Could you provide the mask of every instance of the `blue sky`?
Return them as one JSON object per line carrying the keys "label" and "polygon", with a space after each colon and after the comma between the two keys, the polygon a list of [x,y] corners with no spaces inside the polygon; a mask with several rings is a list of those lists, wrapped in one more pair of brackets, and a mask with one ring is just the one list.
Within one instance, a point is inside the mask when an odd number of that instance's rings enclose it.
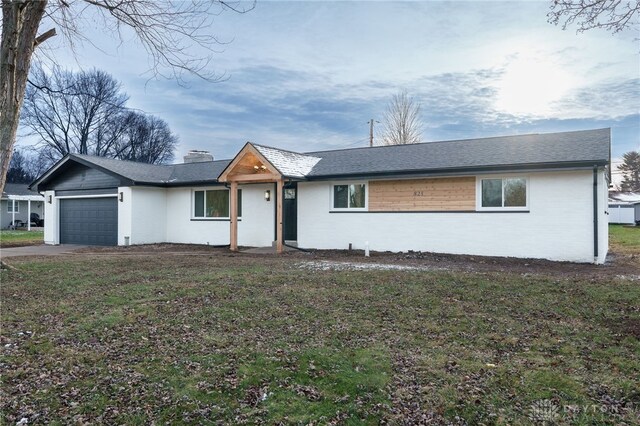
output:
{"label": "blue sky", "polygon": [[299,151],[365,146],[368,142],[368,119],[381,120],[388,99],[400,90],[407,90],[422,106],[423,139],[427,141],[612,127],[614,157],[640,147],[640,48],[637,30],[615,35],[595,30],[577,35],[573,27],[565,31],[546,22],[549,1],[471,2],[288,2],[258,1],[255,9],[247,14],[224,13],[217,17],[211,31],[227,43],[215,56],[210,68],[229,77],[217,84],[191,78],[185,88],[169,80],[149,80],[145,73],[149,65],[144,51],[131,37],[120,44],[102,32],[86,29],[93,44],[77,45],[74,57],[62,40],[52,41],[50,55],[66,68],[101,68],[121,81],[130,98],[129,105],[162,117],[180,138],[176,162],[190,149],[209,149],[216,158],[230,158],[248,141]]}

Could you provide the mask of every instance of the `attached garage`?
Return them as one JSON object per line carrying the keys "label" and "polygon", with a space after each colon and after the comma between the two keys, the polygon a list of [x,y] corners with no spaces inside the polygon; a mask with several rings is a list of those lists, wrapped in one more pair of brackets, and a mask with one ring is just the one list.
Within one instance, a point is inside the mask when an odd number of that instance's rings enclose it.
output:
{"label": "attached garage", "polygon": [[118,206],[116,197],[61,199],[59,205],[59,222],[60,244],[100,245],[109,246],[117,245],[118,231]]}
{"label": "attached garage", "polygon": [[48,244],[72,244],[106,246],[118,246],[120,225],[119,220],[119,209],[123,208],[118,198],[118,187],[131,185],[131,181],[107,169],[83,160],[81,156],[74,156],[67,157],[37,181],[37,191],[44,193],[45,227],[44,241]]}

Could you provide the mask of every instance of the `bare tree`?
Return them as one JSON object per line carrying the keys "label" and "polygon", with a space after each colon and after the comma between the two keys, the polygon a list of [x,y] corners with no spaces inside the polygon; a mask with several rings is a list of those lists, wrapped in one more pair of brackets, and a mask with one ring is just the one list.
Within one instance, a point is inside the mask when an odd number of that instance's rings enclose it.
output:
{"label": "bare tree", "polygon": [[384,116],[384,124],[382,139],[384,145],[394,145],[418,143],[421,141],[422,126],[420,120],[420,115],[421,105],[412,99],[405,90],[393,96],[387,107]]}
{"label": "bare tree", "polygon": [[41,154],[52,163],[69,153],[75,153],[125,159],[156,164],[170,161],[173,157],[173,151],[177,143],[177,137],[172,134],[167,123],[156,117],[126,109],[127,96],[122,90],[119,82],[106,72],[98,70],[83,71],[75,73],[55,67],[50,75],[38,66],[34,66],[31,73],[22,112],[22,124],[31,130],[31,134],[39,137],[40,141],[36,146]]}
{"label": "bare tree", "polygon": [[122,90],[119,82],[106,72],[94,69],[75,73],[54,67],[50,75],[39,66],[35,65],[32,69],[21,116],[22,125],[30,129],[32,133],[38,135],[43,144],[48,145],[53,156],[59,158],[69,153],[91,154],[101,156],[108,156],[115,143],[113,128],[119,126],[119,121],[125,113],[125,105],[128,97]]}
{"label": "bare tree", "polygon": [[130,112],[124,120],[123,133],[119,140],[119,144],[115,151],[115,157],[126,160],[156,164],[168,163],[173,159],[175,146],[178,144],[178,137],[172,133],[167,123],[163,120],[157,117],[136,112]]}
{"label": "bare tree", "polygon": [[613,33],[617,33],[625,29],[638,25],[638,15],[640,15],[640,1],[635,0],[553,0],[550,9],[551,9],[547,16],[550,23],[557,25],[561,23],[563,30],[575,23],[578,27],[578,32],[582,32],[588,30],[596,28],[600,28]]}
{"label": "bare tree", "polygon": [[30,169],[27,156],[23,154],[22,150],[16,150],[11,160],[9,169],[7,175],[7,183],[20,183],[25,184],[29,183],[35,179]]}
{"label": "bare tree", "polygon": [[[220,0],[164,1],[149,0],[2,0],[2,33],[0,50],[0,192],[3,188],[14,145],[32,57],[35,49],[59,31],[72,44],[78,41],[90,41],[84,34],[83,22],[102,23],[106,34],[115,33],[122,42],[124,30],[131,29],[150,57],[150,71],[152,75],[182,80],[184,73],[193,74],[209,80],[215,80],[220,77],[211,71],[209,67],[216,46],[222,42],[209,32],[214,18],[227,8],[241,14],[252,9],[255,3],[231,2]],[[49,29],[38,35],[42,25]],[[204,48],[196,54],[192,48]]]}
{"label": "bare tree", "polygon": [[26,184],[30,183],[43,173],[51,164],[44,156],[30,148],[24,148],[20,149],[16,149],[11,160],[7,176],[7,183],[22,183]]}

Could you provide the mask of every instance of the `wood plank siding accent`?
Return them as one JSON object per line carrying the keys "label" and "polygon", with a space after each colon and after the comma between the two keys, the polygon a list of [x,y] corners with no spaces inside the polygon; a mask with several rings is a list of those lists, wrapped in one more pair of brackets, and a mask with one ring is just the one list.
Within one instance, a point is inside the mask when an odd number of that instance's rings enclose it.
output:
{"label": "wood plank siding accent", "polygon": [[476,182],[475,177],[456,177],[452,178],[438,178],[403,180],[369,181],[369,211],[474,211],[476,202]]}

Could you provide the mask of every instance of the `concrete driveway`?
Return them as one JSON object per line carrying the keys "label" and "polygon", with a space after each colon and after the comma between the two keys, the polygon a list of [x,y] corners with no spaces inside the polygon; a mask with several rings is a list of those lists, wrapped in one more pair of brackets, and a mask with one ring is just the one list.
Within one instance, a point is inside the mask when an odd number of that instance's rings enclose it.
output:
{"label": "concrete driveway", "polygon": [[62,245],[46,245],[42,244],[40,245],[5,248],[0,248],[0,257],[4,258],[22,256],[44,256],[66,254],[70,253],[79,249],[87,247],[83,245],[72,245],[68,244]]}

